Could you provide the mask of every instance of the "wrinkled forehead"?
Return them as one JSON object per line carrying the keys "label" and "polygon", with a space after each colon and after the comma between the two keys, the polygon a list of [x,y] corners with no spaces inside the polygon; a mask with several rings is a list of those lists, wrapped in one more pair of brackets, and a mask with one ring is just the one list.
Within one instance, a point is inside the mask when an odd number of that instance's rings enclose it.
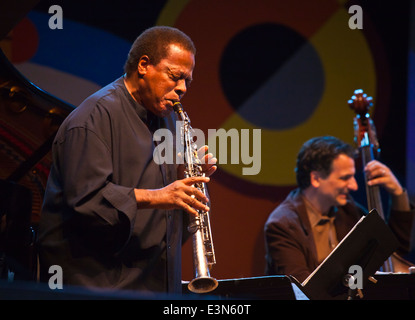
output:
{"label": "wrinkled forehead", "polygon": [[169,46],[169,50],[167,56],[160,61],[158,64],[165,68],[169,68],[169,70],[185,74],[191,77],[193,71],[195,66],[195,58],[193,53],[177,45],[172,44]]}

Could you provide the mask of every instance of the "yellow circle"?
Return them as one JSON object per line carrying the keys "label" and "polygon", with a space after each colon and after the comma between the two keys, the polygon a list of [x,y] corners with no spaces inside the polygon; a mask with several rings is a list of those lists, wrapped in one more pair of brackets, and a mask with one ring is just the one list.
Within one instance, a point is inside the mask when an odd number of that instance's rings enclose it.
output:
{"label": "yellow circle", "polygon": [[[295,185],[295,175],[294,170],[297,153],[303,143],[314,136],[325,135],[332,135],[352,144],[353,140],[353,122],[354,112],[347,106],[347,101],[352,95],[355,89],[362,88],[370,95],[376,96],[376,82],[374,61],[368,44],[362,31],[358,29],[350,29],[348,23],[350,16],[344,6],[339,6],[338,10],[308,39],[315,49],[319,56],[322,64],[325,78],[325,85],[323,94],[311,117],[300,125],[284,130],[270,130],[255,126],[235,112],[220,125],[227,131],[234,128],[238,129],[240,138],[242,129],[249,129],[252,144],[252,129],[261,129],[261,155],[251,155],[251,157],[260,157],[261,165],[261,171],[254,175],[243,175],[243,169],[252,166],[241,161],[237,164],[228,162],[227,164],[221,163],[219,154],[219,164],[221,169],[234,176],[257,184],[275,186],[288,186]],[[157,21],[159,25],[174,25],[178,17],[190,0],[180,0],[178,1],[168,1]]]}

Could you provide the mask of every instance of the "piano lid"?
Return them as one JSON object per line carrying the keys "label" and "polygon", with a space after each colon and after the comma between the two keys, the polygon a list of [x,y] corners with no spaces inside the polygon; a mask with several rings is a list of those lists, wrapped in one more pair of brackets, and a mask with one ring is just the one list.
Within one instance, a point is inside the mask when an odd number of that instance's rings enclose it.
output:
{"label": "piano lid", "polygon": [[51,163],[50,151],[52,142],[56,132],[62,122],[70,112],[74,109],[73,105],[61,100],[39,88],[17,70],[5,55],[1,49],[7,47],[13,39],[13,29],[39,1],[35,0],[28,0],[24,1],[0,1],[0,8],[0,149],[0,180],[13,184],[18,184],[32,190],[32,223],[36,224],[40,216],[40,211]]}

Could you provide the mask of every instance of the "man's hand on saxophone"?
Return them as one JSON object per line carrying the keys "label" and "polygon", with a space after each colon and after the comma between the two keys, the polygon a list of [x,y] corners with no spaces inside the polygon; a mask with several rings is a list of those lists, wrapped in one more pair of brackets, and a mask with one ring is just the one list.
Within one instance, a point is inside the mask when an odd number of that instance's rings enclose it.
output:
{"label": "man's hand on saxophone", "polygon": [[[206,145],[198,149],[197,153],[199,158],[201,162],[201,170],[203,174],[207,177],[210,177],[217,169],[217,158],[212,155],[214,154],[210,153],[207,153],[209,147]],[[183,164],[179,164],[177,170],[177,174],[179,179],[183,179],[185,176],[185,165]],[[181,157],[180,153],[179,156]]]}
{"label": "man's hand on saxophone", "polygon": [[212,153],[207,153],[208,151],[208,147],[209,146],[205,145],[198,150],[198,156],[201,162],[202,170],[202,171],[207,177],[211,176],[217,169],[216,162],[217,164],[217,158],[214,157]]}
{"label": "man's hand on saxophone", "polygon": [[209,182],[210,178],[201,176],[199,177],[191,177],[178,180],[160,189],[135,189],[134,191],[138,207],[143,208],[177,209],[183,209],[190,214],[196,216],[198,215],[197,210],[205,211],[209,211],[209,207],[204,204],[209,202],[209,199],[199,190],[195,187],[193,185],[197,183],[205,183]]}

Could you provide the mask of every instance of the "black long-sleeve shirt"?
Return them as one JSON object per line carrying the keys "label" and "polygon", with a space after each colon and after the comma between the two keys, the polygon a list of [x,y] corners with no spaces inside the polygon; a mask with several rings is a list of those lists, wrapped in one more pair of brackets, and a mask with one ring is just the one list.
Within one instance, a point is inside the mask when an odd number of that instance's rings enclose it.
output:
{"label": "black long-sleeve shirt", "polygon": [[[46,189],[39,227],[39,251],[41,280],[49,281],[48,269],[52,265],[62,266],[64,284],[80,285],[84,286],[166,292],[181,292],[181,250],[184,212],[177,210],[142,209],[137,206],[133,188],[146,189],[161,188],[177,179],[176,165],[158,165],[153,161],[154,141],[148,125],[150,115],[147,110],[135,101],[128,92],[121,77],[88,98],[67,117],[59,129],[52,148],[53,162]],[[161,127],[169,128],[175,136],[175,120],[173,115],[167,118],[157,119]]]}

